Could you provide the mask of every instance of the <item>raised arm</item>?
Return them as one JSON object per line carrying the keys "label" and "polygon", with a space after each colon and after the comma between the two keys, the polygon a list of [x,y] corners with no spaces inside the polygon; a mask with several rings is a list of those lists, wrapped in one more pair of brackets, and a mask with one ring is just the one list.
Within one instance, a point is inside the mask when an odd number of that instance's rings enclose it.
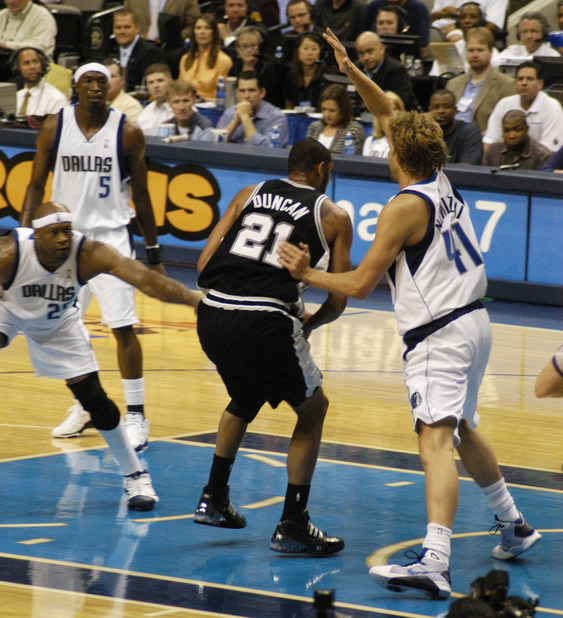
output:
{"label": "raised arm", "polygon": [[257,185],[242,188],[234,197],[222,217],[214,227],[198,260],[197,268],[200,273],[219,246],[222,240],[234,223],[248,199]]}
{"label": "raised arm", "polygon": [[34,208],[42,203],[43,199],[45,186],[52,163],[52,150],[57,123],[58,115],[56,116],[49,116],[44,122],[38,134],[36,142],[36,153],[34,157],[30,182],[27,189],[20,219],[20,225],[23,227],[31,227],[31,221]]}
{"label": "raised arm", "polygon": [[326,33],[323,36],[325,39],[334,50],[335,58],[341,71],[351,80],[369,111],[375,115],[379,120],[384,131],[387,132],[387,123],[390,117],[395,114],[392,103],[387,97],[382,89],[362,72],[350,59],[343,45],[331,30],[327,29]]}
{"label": "raised arm", "polygon": [[81,278],[86,281],[98,275],[103,273],[112,275],[132,285],[147,295],[165,302],[188,305],[196,308],[202,295],[198,292],[194,292],[179,282],[154,270],[150,270],[138,261],[124,257],[108,245],[95,241],[86,240],[80,254],[79,263],[79,270]]}

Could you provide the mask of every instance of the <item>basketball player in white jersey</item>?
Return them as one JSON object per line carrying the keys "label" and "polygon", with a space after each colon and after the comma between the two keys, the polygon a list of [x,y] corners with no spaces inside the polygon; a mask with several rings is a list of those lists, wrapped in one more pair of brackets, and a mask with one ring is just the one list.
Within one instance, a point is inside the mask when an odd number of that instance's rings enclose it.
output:
{"label": "basketball player in white jersey", "polygon": [[[33,164],[31,182],[27,191],[21,218],[21,226],[29,226],[34,207],[41,203],[49,171],[53,170],[52,199],[69,206],[75,217],[75,228],[89,238],[105,242],[127,257],[134,258],[134,252],[128,225],[134,214],[129,202],[130,188],[136,211],[136,219],[144,238],[149,266],[163,273],[154,216],[147,188],[144,135],[135,124],[127,122],[124,114],[109,108],[106,102],[111,76],[107,67],[98,63],[89,63],[78,68],[73,77],[79,103],[62,109],[58,115],[47,118],[37,136],[37,150]],[[104,322],[111,328],[116,339],[118,361],[127,408],[125,423],[126,431],[135,449],[140,451],[147,447],[149,423],[144,416],[145,389],[142,368],[142,350],[133,325],[137,323],[133,287],[113,277],[101,276],[90,282],[87,290],[96,295]],[[64,421],[51,432],[54,438],[66,438],[78,435],[91,424],[90,415],[75,401]],[[83,289],[80,300],[84,312],[91,298]]]}
{"label": "basketball player in white jersey", "polygon": [[491,551],[494,558],[507,560],[529,549],[542,536],[524,520],[508,490],[491,447],[475,429],[479,419],[476,409],[478,391],[487,363],[491,346],[491,330],[487,312],[479,300],[485,293],[487,285],[483,261],[465,202],[441,170],[447,159],[447,151],[439,125],[429,116],[413,112],[395,113],[391,103],[382,90],[350,61],[343,46],[331,31],[327,30],[326,39],[333,48],[340,68],[352,81],[368,108],[380,121],[390,143],[389,161],[391,176],[399,185],[401,191],[387,203],[379,215],[375,239],[356,270],[338,274],[320,272],[309,267],[308,247],[283,243],[279,260],[298,279],[325,290],[364,299],[386,273],[390,284],[399,332],[404,342],[404,372],[421,458],[425,470],[428,526],[422,552],[417,561],[407,566],[389,565],[371,567],[369,576],[392,591],[417,590],[432,598],[447,598],[451,592],[449,566],[451,530],[458,503],[459,485],[454,453],[456,447],[466,468],[488,497],[501,537],[500,543]]}
{"label": "basketball player in white jersey", "polygon": [[108,245],[85,238],[83,234],[72,230],[73,215],[61,204],[48,202],[36,208],[31,223],[33,229],[17,228],[0,239],[0,348],[6,347],[20,330],[25,335],[30,356],[36,375],[66,380],[66,384],[83,407],[90,412],[93,423],[109,446],[123,474],[129,510],[151,511],[158,500],[149,475],[143,468],[125,433],[119,410],[101,386],[98,375],[98,365],[77,302],[78,290],[89,280],[103,273],[118,278],[163,301],[197,306],[202,295],[161,274],[147,269],[141,263],[123,256]]}

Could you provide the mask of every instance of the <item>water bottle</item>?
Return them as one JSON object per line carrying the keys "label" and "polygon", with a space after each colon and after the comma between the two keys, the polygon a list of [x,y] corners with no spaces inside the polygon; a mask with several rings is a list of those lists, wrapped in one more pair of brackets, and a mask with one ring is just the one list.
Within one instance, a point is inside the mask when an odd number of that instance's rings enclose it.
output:
{"label": "water bottle", "polygon": [[422,63],[421,59],[416,58],[414,61],[413,66],[413,75],[416,76],[420,76],[423,74],[423,70]]}
{"label": "water bottle", "polygon": [[271,146],[273,148],[281,148],[281,139],[279,130],[277,126],[276,125],[273,129],[270,140]]}
{"label": "water bottle", "polygon": [[350,156],[355,154],[355,146],[351,131],[348,131],[345,138],[343,150],[343,155]]}
{"label": "water bottle", "polygon": [[215,106],[218,111],[225,111],[225,96],[226,98],[224,80],[222,76],[219,76],[217,84],[216,93],[216,97]]}
{"label": "water bottle", "polygon": [[413,60],[412,56],[406,56],[404,64],[405,68],[407,72],[410,76],[413,76],[414,71],[413,66]]}
{"label": "water bottle", "polygon": [[275,58],[279,60],[282,59],[283,55],[283,50],[281,45],[279,45],[276,47],[275,54]]}

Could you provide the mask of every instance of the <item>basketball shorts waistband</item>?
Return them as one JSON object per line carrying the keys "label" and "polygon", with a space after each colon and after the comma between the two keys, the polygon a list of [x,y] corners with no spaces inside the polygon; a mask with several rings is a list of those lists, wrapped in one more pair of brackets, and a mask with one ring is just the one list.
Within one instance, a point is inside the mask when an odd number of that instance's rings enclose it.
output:
{"label": "basketball shorts waistband", "polygon": [[241,297],[227,294],[213,290],[206,290],[203,300],[201,301],[210,306],[227,310],[267,311],[279,312],[287,315],[293,318],[300,318],[297,304],[286,303],[278,299],[267,297]]}
{"label": "basketball shorts waistband", "polygon": [[467,314],[478,309],[482,309],[485,307],[479,299],[465,306],[458,308],[443,316],[431,322],[408,331],[404,334],[403,339],[406,349],[403,355],[403,360],[405,360],[408,353],[416,347],[416,345],[432,334],[463,315]]}

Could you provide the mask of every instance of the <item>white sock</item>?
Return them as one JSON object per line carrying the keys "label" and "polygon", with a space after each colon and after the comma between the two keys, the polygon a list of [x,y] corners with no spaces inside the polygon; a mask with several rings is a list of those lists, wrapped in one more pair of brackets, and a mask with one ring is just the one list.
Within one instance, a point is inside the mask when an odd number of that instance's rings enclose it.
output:
{"label": "white sock", "polygon": [[498,520],[505,522],[516,522],[521,516],[507,487],[503,477],[500,480],[489,486],[482,489],[485,495],[489,500],[489,506],[492,509]]}
{"label": "white sock", "polygon": [[126,476],[143,469],[136,453],[126,435],[121,417],[119,423],[115,429],[111,430],[98,430],[110,448],[120,468],[123,475]]}
{"label": "white sock", "polygon": [[[441,561],[448,565],[451,552],[450,537],[451,539],[452,530],[444,526],[434,523],[429,523],[427,526],[427,533],[423,543],[423,549],[429,550],[426,556],[428,558]],[[437,558],[428,554],[431,552],[433,554],[437,554]]]}
{"label": "white sock", "polygon": [[144,378],[137,379],[121,379],[125,401],[127,406],[143,406],[145,401],[145,393]]}

